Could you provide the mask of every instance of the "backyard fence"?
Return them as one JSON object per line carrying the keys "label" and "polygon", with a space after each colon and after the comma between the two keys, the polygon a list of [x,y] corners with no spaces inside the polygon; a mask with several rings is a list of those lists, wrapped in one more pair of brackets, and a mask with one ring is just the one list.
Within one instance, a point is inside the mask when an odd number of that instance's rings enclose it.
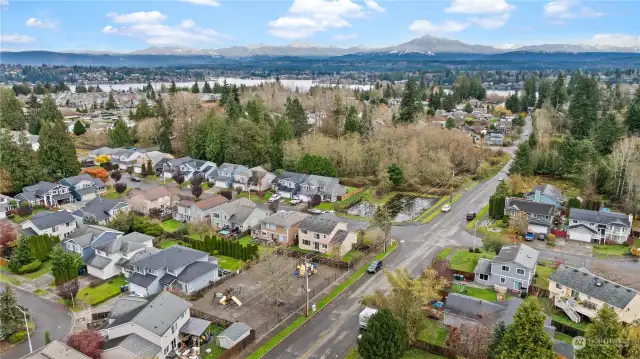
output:
{"label": "backyard fence", "polygon": [[551,325],[555,327],[557,331],[572,337],[580,336],[584,336],[584,331],[557,321],[552,319],[551,321]]}
{"label": "backyard fence", "polygon": [[338,196],[338,200],[341,201],[345,200],[365,190],[365,188],[363,187],[350,192],[346,193],[342,195]]}
{"label": "backyard fence", "polygon": [[433,344],[425,342],[421,340],[415,340],[411,345],[411,347],[415,348],[434,354],[442,356],[448,358],[453,359],[457,357],[454,351],[448,348]]}
{"label": "backyard fence", "polygon": [[228,349],[221,355],[216,358],[218,359],[230,359],[241,353],[248,346],[255,341],[256,335],[256,331],[252,329],[249,335],[236,344],[232,347]]}
{"label": "backyard fence", "polygon": [[191,317],[193,317],[209,321],[217,326],[222,327],[226,329],[227,328],[234,323],[223,318],[207,313],[198,310],[190,307],[190,313]]}

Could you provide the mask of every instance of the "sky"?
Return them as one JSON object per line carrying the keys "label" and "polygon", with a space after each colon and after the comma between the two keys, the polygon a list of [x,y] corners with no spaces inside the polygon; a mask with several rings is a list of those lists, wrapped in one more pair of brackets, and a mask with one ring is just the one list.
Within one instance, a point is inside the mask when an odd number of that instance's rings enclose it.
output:
{"label": "sky", "polygon": [[345,47],[357,46],[378,47],[396,45],[424,35],[450,38],[468,43],[490,45],[503,48],[533,44],[564,43],[640,47],[640,0],[613,1],[559,0],[555,1],[469,0],[432,1],[428,0],[166,0],[157,1],[115,0],[106,1],[84,0],[0,0],[0,44],[3,50],[45,50],[56,51],[83,50],[124,52],[151,47],[174,47],[212,49],[232,46],[305,44]]}

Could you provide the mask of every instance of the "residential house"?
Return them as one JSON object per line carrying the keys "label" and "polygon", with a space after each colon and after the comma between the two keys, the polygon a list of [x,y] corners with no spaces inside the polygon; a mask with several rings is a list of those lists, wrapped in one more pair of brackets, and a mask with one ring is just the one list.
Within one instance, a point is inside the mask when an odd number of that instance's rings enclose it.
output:
{"label": "residential house", "polygon": [[249,326],[242,322],[235,322],[218,335],[219,345],[223,348],[228,349],[234,346],[250,335],[251,329]]}
{"label": "residential house", "polygon": [[357,243],[357,233],[348,230],[346,222],[341,222],[339,218],[333,215],[325,214],[324,215],[310,216],[301,221],[298,227],[298,232],[299,246],[301,249],[312,250],[324,253],[331,252],[335,246],[341,257],[352,249],[353,244]]}
{"label": "residential house", "polygon": [[507,197],[505,200],[505,215],[511,217],[512,217],[523,211],[527,215],[529,224],[528,229],[529,232],[547,234],[553,227],[553,221],[555,210],[554,205],[515,197]]}
{"label": "residential house", "polygon": [[339,184],[339,180],[336,178],[312,175],[308,175],[300,184],[300,190],[298,193],[298,198],[305,202],[310,202],[315,195],[320,195],[322,201],[333,202],[337,201],[340,197],[346,193],[346,188],[342,185]]}
{"label": "residential house", "polygon": [[621,244],[626,242],[631,233],[633,218],[632,214],[627,214],[605,211],[594,211],[575,208],[571,208],[569,215],[569,223],[567,231],[567,238],[573,240],[603,244],[606,243],[616,243]]}
{"label": "residential house", "polygon": [[494,132],[487,134],[485,137],[485,141],[487,145],[494,146],[502,146],[504,139],[504,133],[499,133]]}
{"label": "residential house", "polygon": [[83,219],[87,218],[91,218],[96,220],[98,224],[105,225],[107,221],[120,212],[129,212],[130,208],[126,201],[122,199],[106,199],[102,197],[98,197],[89,201],[81,208],[73,212],[74,215]]}
{"label": "residential house", "polygon": [[91,359],[90,357],[57,340],[54,340],[48,344],[32,353],[22,358],[24,359]]}
{"label": "residential house", "polygon": [[[172,353],[181,346],[182,336],[201,336],[211,323],[201,319],[191,317],[190,312],[191,303],[169,292],[164,291],[150,298],[128,297],[122,297],[118,299],[109,313],[106,322],[99,329],[105,337],[105,342],[101,356],[102,359],[141,359],[152,358],[163,359],[176,356]],[[201,331],[196,335],[192,333]]]}
{"label": "residential house", "polygon": [[216,187],[223,188],[232,188],[235,180],[234,176],[238,173],[244,172],[247,179],[252,175],[246,172],[248,169],[246,166],[228,163],[224,163],[217,169],[217,173],[213,180]]}
{"label": "residential house", "polygon": [[216,195],[211,197],[197,201],[185,199],[179,201],[173,218],[181,222],[198,223],[202,223],[204,222],[211,223],[211,213],[214,208],[224,203],[228,202],[227,198],[220,195]]}
{"label": "residential house", "polygon": [[20,202],[26,202],[32,206],[39,205],[49,207],[56,207],[62,204],[70,202],[73,198],[68,186],[42,181],[34,185],[23,188],[23,192],[14,197]]}
{"label": "residential house", "polygon": [[478,262],[474,270],[475,277],[474,281],[479,284],[491,286],[498,285],[506,288],[515,292],[527,292],[530,285],[533,284],[539,252],[523,243],[511,246],[503,246],[498,255],[491,260],[482,258]]}
{"label": "residential house", "polygon": [[73,232],[77,229],[77,223],[75,217],[70,212],[64,211],[53,212],[43,211],[35,214],[32,218],[21,223],[21,226],[23,235],[30,236],[47,234],[59,237],[61,240],[68,237]]}
{"label": "residential house", "polygon": [[595,275],[584,269],[579,269],[566,265],[562,265],[548,277],[549,283],[550,299],[553,299],[554,304],[561,309],[575,322],[581,321],[583,317],[595,318],[599,310],[605,305],[612,307],[618,316],[618,321],[630,324],[640,318],[640,294],[635,290]]}
{"label": "residential house", "polygon": [[565,198],[562,194],[560,190],[553,186],[549,184],[535,185],[525,196],[526,199],[537,202],[550,204],[554,205],[556,209],[560,209],[565,203]]}
{"label": "residential house", "polygon": [[167,209],[171,206],[171,193],[163,186],[159,186],[144,190],[133,190],[128,197],[127,202],[131,210],[145,215],[149,215],[151,211]]}
{"label": "residential house", "polygon": [[189,157],[183,157],[166,161],[162,168],[163,176],[166,178],[170,178],[178,172],[184,175],[186,181],[190,181],[194,178],[198,177],[207,180],[215,176],[216,166],[214,162],[193,159]]}
{"label": "residential house", "polygon": [[179,245],[175,245],[133,263],[134,271],[128,278],[130,291],[143,296],[149,296],[166,289],[178,290],[187,294],[196,292],[219,279],[217,258],[210,257],[208,253],[196,250]]}
{"label": "residential house", "polygon": [[106,186],[104,182],[85,173],[77,176],[65,178],[60,181],[60,184],[68,187],[76,202],[77,201],[86,201],[91,200],[102,194],[106,193]]}
{"label": "residential house", "polygon": [[244,166],[238,166],[233,174],[233,178],[231,188],[236,189],[240,188],[243,191],[249,191],[249,182],[252,176],[253,176],[253,172],[248,168]]}
{"label": "residential house", "polygon": [[293,172],[283,171],[272,183],[272,189],[276,191],[281,197],[291,199],[297,197],[298,192],[300,189],[300,182],[301,184],[308,175]]}
{"label": "residential house", "polygon": [[119,264],[123,264],[137,253],[144,249],[153,247],[153,237],[136,232],[133,232],[123,236],[107,236],[92,242],[91,246],[94,250],[94,255],[86,261],[88,274],[104,280],[125,272]]}
{"label": "residential house", "polygon": [[17,207],[17,202],[14,198],[4,195],[0,194],[0,219],[3,219],[7,217],[7,212],[11,210],[15,207]]}
{"label": "residential house", "polygon": [[310,216],[309,214],[295,211],[280,211],[267,217],[261,222],[259,231],[256,231],[255,236],[266,241],[271,241],[279,245],[288,246],[296,245],[298,241],[298,227],[301,222]]}
{"label": "residential house", "polygon": [[245,232],[253,228],[257,228],[262,220],[264,220],[270,213],[269,211],[257,208],[255,203],[245,198],[239,198],[230,202],[224,203],[212,209],[211,214],[211,225],[218,228],[225,228],[236,229],[241,233]]}
{"label": "residential house", "polygon": [[263,167],[258,166],[250,169],[251,173],[248,183],[249,187],[249,191],[260,192],[268,191],[271,187],[272,183],[276,177],[273,173],[266,171]]}
{"label": "residential house", "polygon": [[165,159],[170,160],[174,158],[174,156],[170,154],[161,152],[159,151],[150,151],[146,153],[146,155],[148,160],[151,160],[153,168],[154,167],[163,160]]}
{"label": "residential house", "polygon": [[146,151],[144,150],[132,148],[131,149],[115,148],[110,154],[110,162],[114,165],[118,165],[119,170],[126,170],[129,168],[133,168],[133,173],[141,173],[143,164],[146,166],[148,159],[146,155]]}
{"label": "residential house", "polygon": [[82,225],[71,235],[61,242],[61,245],[66,251],[78,253],[82,258],[83,262],[85,263],[94,256],[94,249],[90,246],[95,242],[105,242],[123,235],[123,232],[117,231],[113,229],[97,225]]}
{"label": "residential house", "polygon": [[38,151],[39,149],[39,137],[40,136],[31,134],[26,131],[11,131],[11,137],[13,142],[18,143],[19,143],[21,136],[24,135],[27,141],[30,145],[33,151]]}

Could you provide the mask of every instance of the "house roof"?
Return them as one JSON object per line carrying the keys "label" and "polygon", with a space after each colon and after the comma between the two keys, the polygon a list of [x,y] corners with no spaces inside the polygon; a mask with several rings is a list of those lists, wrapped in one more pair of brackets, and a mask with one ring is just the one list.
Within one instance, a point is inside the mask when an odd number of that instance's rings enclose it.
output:
{"label": "house roof", "polygon": [[110,340],[104,343],[103,348],[104,350],[108,350],[120,347],[136,355],[141,358],[152,358],[157,356],[163,348],[134,333],[128,335]]}
{"label": "house roof", "polygon": [[183,267],[207,256],[207,253],[179,245],[176,245],[165,249],[157,253],[135,262],[133,263],[137,266],[155,270],[167,267],[173,269],[178,269]]}
{"label": "house roof", "polygon": [[350,232],[346,230],[338,230],[331,239],[330,242],[332,244],[338,244],[342,243],[346,239]]}
{"label": "house roof", "polygon": [[153,239],[153,237],[137,232],[133,232],[123,236],[114,238],[110,238],[107,240],[96,241],[92,246],[96,249],[112,254],[120,251],[126,253],[145,247],[144,241],[145,242]]}
{"label": "house roof", "polygon": [[36,184],[31,186],[29,186],[24,188],[24,192],[35,192],[37,195],[41,195],[49,191],[59,185],[54,183],[43,181],[41,181]]}
{"label": "house roof", "polygon": [[161,160],[166,159],[168,161],[173,158],[173,156],[169,154],[157,151],[150,151],[146,153],[148,154],[147,155],[152,162],[154,166],[160,162]]}
{"label": "house roof", "polygon": [[129,283],[132,283],[141,287],[146,288],[154,282],[157,278],[158,277],[153,275],[147,274],[143,275],[139,273],[134,273],[127,279]]}
{"label": "house roof", "polygon": [[171,193],[163,186],[157,186],[143,191],[139,191],[138,194],[142,195],[146,200],[152,201],[162,197],[167,197],[171,195]]}
{"label": "house roof", "polygon": [[576,208],[570,208],[569,219],[572,220],[576,220],[586,222],[591,222],[597,224],[602,224],[609,225],[613,224],[631,227],[631,220],[629,215],[617,212],[595,211],[588,210]]}
{"label": "house roof", "polygon": [[132,264],[134,263],[155,254],[160,252],[161,250],[157,248],[153,247],[147,247],[142,250],[136,253],[128,260],[124,257],[119,260],[116,264],[117,265],[127,269],[133,270],[134,265]]}
{"label": "house roof", "polygon": [[215,195],[215,196],[195,202],[195,206],[202,210],[205,210],[213,208],[229,201],[222,195]]}
{"label": "house roof", "polygon": [[154,237],[142,233],[136,232],[132,232],[130,233],[125,235],[121,237],[123,241],[127,241],[131,242],[142,243],[151,240],[153,240]]}
{"label": "house roof", "polygon": [[114,319],[122,315],[130,312],[135,309],[145,305],[148,303],[148,299],[136,296],[120,296],[114,304],[109,313],[107,318]]}
{"label": "house roof", "polygon": [[592,274],[587,271],[564,265],[562,265],[551,274],[548,279],[587,295],[602,301],[620,309],[624,309],[638,293],[636,290],[623,286]]}
{"label": "house roof", "polygon": [[495,262],[507,263],[512,262],[522,266],[529,269],[534,269],[536,265],[539,254],[538,251],[526,245],[522,244],[518,244],[511,246],[503,246],[498,255],[492,260]]}
{"label": "house roof", "polygon": [[95,255],[88,260],[87,259],[86,265],[91,266],[101,270],[105,268],[112,262],[112,260],[98,255]]}
{"label": "house roof", "polygon": [[27,359],[91,359],[91,358],[76,350],[57,340],[54,340],[38,351],[24,358]]}
{"label": "house roof", "polygon": [[535,195],[536,191],[539,191],[543,195],[550,197],[557,201],[563,201],[565,198],[559,189],[549,184],[535,185],[527,195]]}
{"label": "house roof", "polygon": [[193,159],[192,158],[187,156],[188,157],[183,157],[169,160],[168,163],[173,166],[177,166],[176,167],[188,162],[193,161]]}
{"label": "house roof", "polygon": [[246,324],[242,322],[235,322],[230,326],[218,335],[220,337],[224,337],[229,339],[234,342],[240,339],[240,337],[252,329]]}
{"label": "house roof", "polygon": [[54,226],[73,222],[76,220],[71,213],[66,211],[59,211],[57,212],[40,212],[33,216],[30,222],[37,228],[41,230],[54,227]]}
{"label": "house roof", "polygon": [[177,278],[174,276],[169,274],[165,274],[164,276],[159,279],[159,283],[165,285],[169,285],[173,283]]}
{"label": "house roof", "polygon": [[483,274],[490,274],[491,272],[491,261],[488,259],[484,258],[480,258],[474,270],[474,273]]}
{"label": "house roof", "polygon": [[554,205],[545,203],[537,202],[525,199],[520,198],[508,197],[506,200],[506,209],[514,209],[518,211],[522,211],[526,213],[533,213],[537,214],[542,215],[552,216],[555,210]]}
{"label": "house roof", "polygon": [[124,233],[106,227],[95,225],[82,225],[68,237],[67,236],[67,241],[70,240],[84,248],[90,246],[93,242],[102,243],[108,241],[119,236]]}
{"label": "house roof", "polygon": [[86,174],[81,174],[76,176],[65,178],[64,180],[72,186],[74,186],[83,181],[89,181],[93,182],[95,186],[100,188],[105,187],[105,185],[103,181],[97,178],[95,178],[85,173]]}
{"label": "house roof", "polygon": [[248,199],[243,197],[237,199],[230,202],[224,203],[216,207],[230,216],[228,219],[230,222],[243,223],[253,212],[256,208],[256,204]]}
{"label": "house roof", "polygon": [[204,333],[211,323],[211,322],[198,318],[190,317],[180,329],[179,332],[197,336],[202,335]]}
{"label": "house roof", "polygon": [[180,282],[188,283],[210,272],[218,270],[218,265],[214,263],[206,261],[196,261],[186,266],[184,270],[183,269],[177,278]]}
{"label": "house roof", "polygon": [[304,219],[300,224],[298,228],[304,230],[320,233],[326,234],[330,234],[340,221],[335,216],[321,215],[315,216],[310,216]]}
{"label": "house roof", "polygon": [[446,299],[445,309],[454,313],[465,316],[472,319],[476,319],[480,315],[494,315],[504,309],[504,307],[495,303],[457,293],[449,293]]}
{"label": "house roof", "polygon": [[273,224],[279,227],[290,227],[295,225],[301,222],[305,219],[311,215],[305,213],[294,211],[281,211],[283,212],[278,212],[267,217],[263,220],[263,223]]}
{"label": "house roof", "polygon": [[177,296],[164,290],[148,303],[131,321],[143,328],[157,335],[162,336],[175,322],[181,315],[191,307],[190,303]]}
{"label": "house roof", "polygon": [[597,234],[598,232],[598,231],[584,224],[580,223],[579,224],[575,224],[571,225],[571,224],[567,227],[570,229],[583,229],[593,234]]}

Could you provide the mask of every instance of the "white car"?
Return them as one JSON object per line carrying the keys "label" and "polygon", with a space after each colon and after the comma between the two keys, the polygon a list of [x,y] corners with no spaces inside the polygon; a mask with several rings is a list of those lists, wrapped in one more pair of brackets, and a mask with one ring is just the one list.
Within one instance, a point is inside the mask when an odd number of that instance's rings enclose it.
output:
{"label": "white car", "polygon": [[504,177],[502,176],[501,176],[497,179],[500,181],[504,181]]}
{"label": "white car", "polygon": [[443,212],[449,212],[451,208],[452,207],[448,204],[447,204],[443,206],[441,210]]}
{"label": "white car", "polygon": [[333,210],[327,210],[329,211],[324,211],[321,213],[326,214],[335,214],[335,211]]}
{"label": "white car", "polygon": [[321,210],[314,208],[313,209],[309,209],[309,212],[312,214],[319,215],[317,214],[322,214],[323,212]]}
{"label": "white car", "polygon": [[281,198],[282,197],[278,194],[276,194],[272,195],[269,199],[268,202],[272,203],[280,200]]}
{"label": "white car", "polygon": [[290,202],[291,205],[296,205],[302,202],[301,201],[300,199],[292,199]]}

